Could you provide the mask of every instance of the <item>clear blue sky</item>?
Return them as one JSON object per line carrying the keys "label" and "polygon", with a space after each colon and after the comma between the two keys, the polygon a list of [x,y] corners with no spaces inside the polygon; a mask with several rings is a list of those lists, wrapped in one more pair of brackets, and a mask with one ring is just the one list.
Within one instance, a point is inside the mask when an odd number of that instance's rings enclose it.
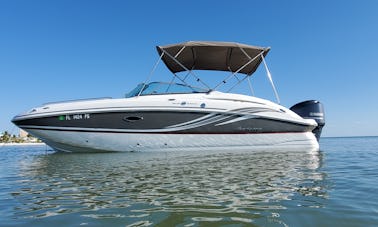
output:
{"label": "clear blue sky", "polygon": [[[0,93],[0,131],[19,132],[9,121],[14,115],[46,102],[82,98],[110,96],[121,97],[138,83],[145,80],[157,59],[155,46],[194,40],[234,41],[259,46],[270,46],[272,49],[266,59],[269,65],[283,105],[289,107],[298,102],[308,99],[317,99],[325,103],[327,122],[323,136],[351,136],[378,135],[378,1],[373,0],[355,1],[211,1],[103,1],[85,0],[38,1],[0,0],[0,76],[1,80]],[[260,78],[266,79],[264,74],[258,72],[253,79],[256,96],[265,95],[258,85]],[[169,79],[168,71],[165,77],[157,71],[156,80]],[[274,100],[273,92],[267,87],[270,96],[264,97]]]}

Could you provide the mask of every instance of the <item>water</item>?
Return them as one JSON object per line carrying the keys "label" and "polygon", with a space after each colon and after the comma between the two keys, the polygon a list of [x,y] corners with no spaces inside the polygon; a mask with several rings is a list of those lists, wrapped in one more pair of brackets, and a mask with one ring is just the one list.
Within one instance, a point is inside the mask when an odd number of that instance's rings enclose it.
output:
{"label": "water", "polygon": [[378,137],[357,137],[355,138],[322,138],[320,152],[254,152],[195,152],[190,154],[181,152],[133,153],[81,154],[54,153],[45,146],[4,146],[0,148],[0,226],[7,226],[378,226]]}

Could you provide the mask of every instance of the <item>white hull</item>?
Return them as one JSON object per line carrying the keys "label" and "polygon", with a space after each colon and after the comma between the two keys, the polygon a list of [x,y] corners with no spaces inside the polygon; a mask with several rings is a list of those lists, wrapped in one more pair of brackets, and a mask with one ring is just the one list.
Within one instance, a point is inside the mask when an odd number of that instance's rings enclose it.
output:
{"label": "white hull", "polygon": [[34,135],[44,139],[44,142],[56,150],[70,152],[102,152],[106,151],[113,152],[142,151],[191,151],[214,150],[227,150],[231,151],[238,150],[263,151],[315,151],[319,150],[319,145],[313,133],[309,132],[295,133],[274,133],[252,134],[171,134],[129,133],[71,132],[33,129],[28,131]]}

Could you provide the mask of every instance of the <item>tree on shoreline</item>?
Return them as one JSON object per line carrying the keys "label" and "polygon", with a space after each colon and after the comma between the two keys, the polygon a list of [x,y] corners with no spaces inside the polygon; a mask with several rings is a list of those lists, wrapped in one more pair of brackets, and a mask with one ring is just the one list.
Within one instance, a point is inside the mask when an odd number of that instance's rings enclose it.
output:
{"label": "tree on shoreline", "polygon": [[25,138],[18,136],[10,134],[8,131],[4,131],[1,135],[0,133],[0,143],[16,143],[33,142],[41,142],[40,140],[35,138],[29,134]]}
{"label": "tree on shoreline", "polygon": [[9,131],[5,131],[0,138],[0,142],[4,142],[5,143],[10,141],[11,135],[7,132]]}

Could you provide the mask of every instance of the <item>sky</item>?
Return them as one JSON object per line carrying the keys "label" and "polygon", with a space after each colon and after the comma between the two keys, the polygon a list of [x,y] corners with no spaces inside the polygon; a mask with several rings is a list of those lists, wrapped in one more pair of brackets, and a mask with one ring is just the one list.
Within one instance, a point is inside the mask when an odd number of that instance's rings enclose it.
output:
{"label": "sky", "polygon": [[[238,42],[257,46],[272,47],[266,58],[283,106],[290,107],[296,103],[310,99],[320,100],[325,106],[326,124],[322,136],[378,136],[378,1],[373,0],[355,1],[309,1],[249,0],[221,1],[217,0],[165,1],[63,0],[50,1],[28,0],[0,0],[0,133],[5,130],[17,135],[18,129],[10,121],[15,115],[47,102],[98,97],[122,97],[139,83],[146,80],[158,58],[155,46],[198,40]],[[275,101],[274,94],[268,83],[263,70],[259,69],[251,78],[256,96]],[[151,81],[170,81],[171,75],[161,63]],[[218,81],[224,78],[213,77]]]}

